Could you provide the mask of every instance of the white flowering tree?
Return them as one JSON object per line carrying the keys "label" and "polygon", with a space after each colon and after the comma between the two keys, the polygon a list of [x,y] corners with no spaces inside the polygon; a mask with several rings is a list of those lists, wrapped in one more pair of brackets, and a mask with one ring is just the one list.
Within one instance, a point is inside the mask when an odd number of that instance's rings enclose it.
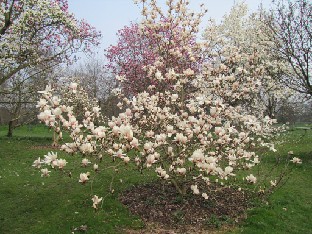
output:
{"label": "white flowering tree", "polygon": [[38,67],[53,67],[61,63],[68,62],[72,59],[72,55],[80,50],[83,51],[88,51],[92,45],[98,44],[99,33],[94,28],[84,21],[78,21],[68,10],[67,0],[6,0],[0,2],[0,84],[11,78],[16,74],[27,68]]}
{"label": "white flowering tree", "polygon": [[[218,24],[211,20],[203,36],[208,43],[208,53],[212,54],[214,59],[214,64],[222,64],[226,66],[223,72],[224,77],[214,77],[215,82],[225,79],[226,85],[229,85],[228,77],[234,75],[237,79],[232,82],[232,90],[240,90],[245,89],[245,92],[250,92],[251,96],[250,95],[247,101],[249,108],[253,102],[253,109],[257,110],[265,108],[265,114],[273,118],[276,112],[278,104],[284,100],[288,99],[293,93],[288,87],[280,83],[279,80],[285,73],[291,73],[291,69],[288,63],[276,55],[275,51],[271,49],[272,39],[267,33],[266,26],[262,19],[262,10],[248,16],[248,9],[247,4],[240,2],[233,6],[230,12],[223,17],[222,21]],[[226,89],[222,91],[228,93],[229,98],[235,101],[233,94],[230,90]],[[238,82],[245,87],[238,89]]]}
{"label": "white flowering tree", "polygon": [[[190,191],[195,194],[199,194],[208,199],[206,188],[212,182],[218,181],[222,184],[233,184],[239,171],[251,169],[261,161],[255,150],[265,147],[275,151],[274,146],[269,139],[276,130],[272,125],[275,121],[259,113],[252,115],[244,106],[261,83],[258,78],[262,73],[251,56],[247,57],[240,63],[245,63],[245,70],[238,72],[239,68],[232,69],[229,59],[234,57],[228,56],[225,61],[214,64],[217,55],[210,54],[210,60],[201,64],[201,68],[194,71],[190,67],[178,72],[166,62],[181,58],[187,63],[203,57],[209,43],[202,42],[189,45],[189,39],[196,37],[199,23],[203,13],[195,16],[187,8],[188,1],[167,0],[168,9],[164,11],[157,6],[155,1],[142,0],[144,21],[139,25],[142,32],[146,31],[153,32],[153,36],[158,39],[158,47],[154,53],[159,55],[154,63],[145,67],[149,79],[170,84],[160,88],[150,85],[147,90],[140,93],[131,98],[123,97],[123,91],[116,88],[115,93],[122,99],[118,105],[124,111],[117,116],[107,119],[101,115],[100,109],[95,100],[89,100],[82,87],[75,82],[56,91],[49,86],[43,92],[37,107],[41,110],[38,118],[48,126],[52,127],[62,137],[62,131],[68,131],[73,142],[62,144],[61,149],[70,154],[81,153],[84,157],[81,163],[85,168],[91,163],[96,172],[101,168],[100,159],[104,156],[112,157],[116,167],[131,163],[135,164],[139,171],[153,170],[159,178],[175,186],[179,193],[184,194]],[[57,158],[55,154],[49,154],[43,160],[39,158],[34,162],[34,166],[40,168],[45,164],[63,170],[66,161]],[[159,27],[167,27],[171,25],[177,25],[169,31],[176,37],[181,38],[181,43],[175,48],[170,36],[163,37],[158,31]],[[84,168],[77,181],[85,185],[95,172],[90,173]],[[250,173],[241,180],[251,184],[257,183],[257,178]],[[96,209],[101,198],[94,196],[92,200]],[[41,170],[43,176],[49,176],[49,170],[45,168]],[[122,83],[128,77],[118,77]],[[250,79],[250,74],[254,75],[256,79]],[[163,15],[168,21],[162,21]],[[234,58],[240,55],[235,53]]]}

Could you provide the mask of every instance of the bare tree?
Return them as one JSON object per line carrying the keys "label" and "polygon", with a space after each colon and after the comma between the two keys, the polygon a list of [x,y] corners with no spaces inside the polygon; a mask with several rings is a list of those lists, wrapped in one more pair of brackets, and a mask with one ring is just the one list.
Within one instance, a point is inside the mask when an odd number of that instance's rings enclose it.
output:
{"label": "bare tree", "polygon": [[8,129],[7,136],[12,138],[14,129],[24,124],[29,123],[35,120],[37,111],[36,106],[38,96],[37,92],[43,89],[48,82],[48,80],[51,76],[51,68],[49,73],[49,78],[44,74],[42,73],[42,69],[26,69],[22,71],[17,73],[16,72],[14,79],[7,80],[0,88],[0,106],[6,110],[8,121]]}
{"label": "bare tree", "polygon": [[108,71],[104,66],[104,61],[98,57],[95,56],[87,58],[76,67],[69,70],[67,75],[76,77],[87,92],[89,96],[98,100],[103,112],[106,116],[111,116],[117,114],[119,111],[116,106],[118,102],[116,98],[112,93],[112,89],[116,88],[117,84],[113,75],[113,74]]}
{"label": "bare tree", "polygon": [[312,80],[311,76],[312,42],[312,3],[308,0],[273,0],[274,6],[268,14],[264,17],[265,21],[269,28],[268,33],[272,36],[271,45],[275,50],[277,56],[287,61],[291,66],[291,71],[283,75],[281,81],[289,87],[296,91],[312,97]]}

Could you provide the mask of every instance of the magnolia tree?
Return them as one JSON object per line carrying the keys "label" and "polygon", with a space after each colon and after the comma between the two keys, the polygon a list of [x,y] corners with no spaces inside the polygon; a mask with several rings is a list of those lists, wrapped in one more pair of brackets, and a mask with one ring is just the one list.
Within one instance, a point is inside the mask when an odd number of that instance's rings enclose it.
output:
{"label": "magnolia tree", "polygon": [[[227,96],[231,99],[233,104],[237,105],[237,91],[246,90],[240,96],[248,94],[247,105],[249,109],[253,103],[253,111],[261,109],[261,113],[265,108],[265,113],[273,118],[278,103],[288,98],[292,95],[292,91],[284,85],[281,85],[278,81],[281,76],[290,71],[290,67],[286,61],[277,57],[275,52],[269,46],[272,42],[265,29],[266,26],[261,19],[261,11],[248,16],[248,9],[246,3],[239,3],[234,5],[229,13],[224,16],[222,21],[218,24],[211,20],[204,34],[204,39],[208,42],[207,52],[213,58],[214,64],[220,64],[224,65],[222,76],[217,72],[212,79],[216,82],[224,82],[224,86],[232,86],[221,90],[224,93],[220,96]],[[240,98],[240,104],[243,104]]]}
{"label": "magnolia tree", "polygon": [[0,84],[11,78],[16,74],[24,69],[41,65],[52,67],[63,62],[70,61],[74,53],[80,51],[88,51],[92,45],[98,44],[99,34],[94,28],[84,21],[78,21],[68,10],[67,0],[8,0],[0,2]]}
{"label": "magnolia tree", "polygon": [[[195,15],[187,9],[188,1],[167,1],[168,10],[164,13],[153,0],[149,1],[143,0],[143,14],[145,18],[139,26],[141,33],[149,31],[152,37],[158,40],[158,46],[155,50],[155,62],[144,67],[147,79],[152,81],[146,90],[130,98],[124,97],[122,89],[116,89],[114,93],[122,99],[118,106],[125,111],[109,120],[102,115],[96,101],[88,99],[86,92],[75,82],[56,90],[49,86],[42,92],[38,107],[41,111],[38,118],[48,126],[52,127],[62,137],[62,131],[68,131],[73,142],[62,144],[61,149],[70,154],[83,154],[81,164],[83,168],[77,182],[84,184],[95,177],[95,172],[90,173],[86,167],[93,163],[93,169],[98,172],[105,169],[99,165],[103,156],[112,157],[116,168],[132,163],[141,171],[147,169],[155,171],[159,178],[174,186],[180,194],[184,194],[190,191],[195,194],[199,194],[208,200],[207,187],[213,182],[231,185],[240,180],[235,176],[243,170],[248,170],[260,162],[260,157],[255,150],[264,147],[275,151],[274,145],[269,140],[276,130],[272,125],[275,121],[260,114],[252,115],[241,106],[242,100],[250,100],[250,94],[256,91],[261,71],[255,72],[257,64],[249,57],[245,61],[245,71],[235,72],[225,80],[215,80],[215,77],[225,77],[224,72],[230,70],[229,64],[213,64],[211,60],[201,64],[202,68],[197,70],[190,67],[179,68],[166,62],[168,58],[173,61],[183,59],[185,63],[191,62],[203,56],[202,51],[206,50],[208,44],[205,42],[189,44],[190,39],[196,38],[200,19],[204,14]],[[38,158],[34,163],[35,167],[41,168],[42,176],[48,176],[50,172],[47,166],[66,171],[66,160],[57,158],[56,153],[49,153],[44,159]],[[175,25],[169,32],[181,39],[180,44],[175,44],[172,36],[165,36],[157,30],[171,25]],[[246,174],[242,180],[249,184],[257,184],[257,179],[252,173]],[[95,195],[92,199],[94,208],[97,208],[102,199]],[[152,84],[162,82],[170,85],[160,87]],[[255,79],[248,79],[249,72],[256,75]],[[293,162],[301,163],[300,159],[294,157]],[[277,181],[271,180],[271,186],[276,186]],[[239,81],[249,81],[249,87]],[[118,78],[126,83],[127,77]],[[231,97],[238,101],[234,106]],[[194,88],[194,92],[189,92],[188,87]],[[162,20],[163,15],[168,21]]]}
{"label": "magnolia tree", "polygon": [[[146,68],[155,68],[161,73],[165,74],[169,68],[174,69],[176,72],[181,73],[188,68],[194,71],[198,71],[203,60],[201,57],[193,57],[200,54],[191,52],[200,49],[197,44],[195,34],[197,31],[196,25],[200,19],[186,14],[186,6],[181,3],[173,4],[172,0],[168,2],[169,16],[159,10],[161,9],[155,5],[157,4],[152,1],[152,4],[157,15],[155,14],[143,24],[136,24],[132,23],[130,26],[126,26],[117,33],[118,39],[117,45],[111,46],[106,50],[106,56],[109,62],[106,66],[109,69],[121,79],[121,86],[125,95],[135,95],[147,89],[149,85],[155,85],[159,89],[167,88],[170,83],[166,83],[161,80],[150,79],[151,73],[157,72]],[[143,9],[142,13],[145,17],[151,13],[143,2]],[[180,21],[186,15],[185,22],[176,22],[175,17],[180,17]],[[189,25],[185,23],[193,17],[194,22]],[[186,31],[192,32],[190,35]],[[157,19],[157,24],[154,23]]]}

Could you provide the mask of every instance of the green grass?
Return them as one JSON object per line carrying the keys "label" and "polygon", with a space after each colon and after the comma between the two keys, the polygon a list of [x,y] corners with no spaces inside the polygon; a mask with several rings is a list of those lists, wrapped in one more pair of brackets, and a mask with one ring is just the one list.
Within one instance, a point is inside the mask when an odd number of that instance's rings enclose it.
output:
{"label": "green grass", "polygon": [[[297,130],[293,131],[289,131],[287,134],[280,138],[286,141],[277,148],[280,155],[285,158],[288,151],[294,151],[294,156],[302,159],[303,164],[295,167],[285,185],[277,190],[271,195],[267,204],[263,204],[249,211],[247,219],[236,233],[264,233],[273,234],[294,233],[312,233],[312,130],[305,132],[302,130]],[[269,152],[264,161],[264,167],[271,168],[275,160]]]}
{"label": "green grass", "polygon": [[[13,135],[14,137],[19,138],[32,138],[33,141],[35,139],[33,138],[38,138],[42,139],[43,138],[47,138],[51,139],[52,137],[52,130],[50,130],[46,127],[43,125],[33,125],[29,124],[31,125],[24,125],[15,129],[14,128]],[[8,130],[8,126],[6,125],[0,125],[0,137],[3,137],[7,135]]]}
{"label": "green grass", "polygon": [[[0,139],[0,233],[70,233],[73,229],[82,225],[88,225],[88,233],[122,233],[122,228],[128,228],[135,229],[143,227],[143,222],[137,217],[131,215],[123,205],[118,201],[117,197],[119,192],[132,184],[151,181],[154,177],[146,174],[142,178],[134,169],[129,167],[122,171],[116,173],[111,170],[103,171],[97,175],[103,178],[93,183],[93,194],[91,191],[91,182],[84,185],[78,183],[79,175],[80,171],[88,171],[92,172],[92,166],[85,170],[73,171],[73,161],[70,157],[66,157],[69,162],[67,170],[72,170],[72,178],[65,174],[59,171],[52,171],[50,177],[46,178],[41,178],[39,170],[32,167],[34,159],[47,153],[51,149],[38,149],[37,146],[51,146],[51,132],[47,129],[41,126],[35,128],[30,133],[26,128],[16,131],[15,137],[11,139],[3,136]],[[102,207],[97,213],[93,211],[91,198],[94,193],[100,196],[106,196]],[[115,175],[115,194],[110,194],[108,190],[111,180],[111,175]],[[64,153],[58,152],[59,157],[65,157]],[[123,184],[118,180],[123,178]]]}
{"label": "green grass", "polygon": [[[16,130],[13,138],[5,138],[6,128],[0,125],[0,233],[70,233],[73,229],[82,225],[88,225],[88,233],[123,233],[122,229],[141,229],[144,225],[142,221],[128,212],[117,199],[118,193],[133,184],[148,182],[155,179],[153,173],[146,173],[142,176],[131,167],[127,167],[123,170],[116,173],[111,170],[102,171],[96,176],[101,178],[92,184],[92,192],[90,182],[85,185],[78,184],[79,173],[85,170],[74,170],[74,160],[59,151],[59,157],[65,157],[69,164],[65,167],[72,172],[72,179],[65,173],[58,171],[52,171],[50,177],[41,179],[39,171],[31,166],[36,157],[42,156],[52,149],[42,149],[42,146],[50,146],[52,133],[42,125],[31,128],[25,126]],[[312,233],[312,129],[307,132],[297,130],[288,132],[283,138],[287,139],[287,143],[283,143],[279,148],[280,153],[283,157],[291,150],[303,160],[303,164],[293,170],[292,175],[285,186],[276,191],[270,198],[267,205],[263,204],[256,208],[249,210],[247,220],[233,232],[238,233]],[[105,197],[102,208],[97,212],[93,212],[91,198],[93,194]],[[263,166],[269,168],[275,162],[269,153],[265,158]],[[109,194],[108,190],[112,175],[115,175],[115,194]],[[123,183],[118,182],[122,177]],[[92,172],[91,166],[88,170]],[[108,160],[104,164],[108,165]]]}

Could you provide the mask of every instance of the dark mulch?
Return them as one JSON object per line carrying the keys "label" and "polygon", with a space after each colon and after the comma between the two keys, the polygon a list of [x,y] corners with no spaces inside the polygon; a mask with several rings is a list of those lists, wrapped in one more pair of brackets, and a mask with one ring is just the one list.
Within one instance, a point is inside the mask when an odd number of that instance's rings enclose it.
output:
{"label": "dark mulch", "polygon": [[223,225],[229,225],[231,226],[245,218],[246,209],[248,208],[248,197],[246,193],[233,188],[225,187],[215,184],[210,185],[207,193],[209,197],[206,201],[201,195],[193,195],[190,191],[184,196],[179,195],[174,187],[170,185],[163,186],[160,182],[136,186],[125,191],[120,195],[119,199],[130,211],[132,213],[139,216],[147,223],[157,223],[165,227],[178,229],[180,230],[187,226],[195,226],[200,229],[213,228],[218,228]]}
{"label": "dark mulch", "polygon": [[36,146],[31,146],[30,149],[37,149],[42,150],[40,149],[53,150],[59,150],[60,148],[60,146],[46,145],[34,145]]}

